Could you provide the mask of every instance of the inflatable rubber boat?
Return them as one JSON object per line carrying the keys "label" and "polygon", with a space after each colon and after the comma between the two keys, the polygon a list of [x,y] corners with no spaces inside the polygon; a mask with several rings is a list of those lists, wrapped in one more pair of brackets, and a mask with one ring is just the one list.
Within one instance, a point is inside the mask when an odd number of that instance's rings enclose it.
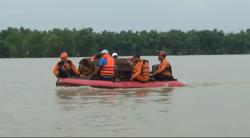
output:
{"label": "inflatable rubber boat", "polygon": [[181,87],[185,86],[185,84],[181,82],[177,81],[154,81],[144,82],[126,81],[119,81],[119,82],[100,80],[89,80],[73,78],[65,78],[63,79],[58,79],[56,85],[59,86],[87,86],[101,88],[112,88],[110,89],[117,88],[124,88],[122,89],[129,88],[145,88],[162,87]]}

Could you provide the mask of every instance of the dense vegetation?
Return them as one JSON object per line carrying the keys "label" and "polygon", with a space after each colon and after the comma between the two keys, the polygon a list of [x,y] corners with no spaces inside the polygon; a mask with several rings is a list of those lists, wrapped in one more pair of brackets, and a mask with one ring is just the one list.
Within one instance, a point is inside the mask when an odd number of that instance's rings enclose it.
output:
{"label": "dense vegetation", "polygon": [[102,49],[107,49],[113,52],[115,51],[119,53],[119,55],[133,55],[136,51],[144,55],[153,55],[158,50],[166,50],[169,55],[181,55],[204,54],[250,54],[250,29],[236,33],[225,33],[222,31],[214,29],[213,31],[207,30],[198,31],[194,30],[186,32],[178,30],[172,30],[168,32],[148,31],[139,31],[135,32],[131,31],[111,32],[107,31],[99,32],[95,32],[90,28],[84,28],[79,30],[73,29],[55,29],[47,31],[42,31],[26,29],[21,27],[22,28],[8,28],[0,32],[0,57],[4,58],[13,57],[58,57],[61,51],[68,51],[71,56],[89,56],[96,53]]}

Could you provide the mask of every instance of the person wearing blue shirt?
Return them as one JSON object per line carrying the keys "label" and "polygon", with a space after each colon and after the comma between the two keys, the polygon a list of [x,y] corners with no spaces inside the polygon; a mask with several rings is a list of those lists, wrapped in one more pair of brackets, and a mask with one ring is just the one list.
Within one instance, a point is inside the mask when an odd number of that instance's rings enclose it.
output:
{"label": "person wearing blue shirt", "polygon": [[98,66],[102,66],[101,67],[107,64],[107,60],[104,58],[100,58],[98,65]]}
{"label": "person wearing blue shirt", "polygon": [[102,53],[98,54],[97,54],[95,58],[96,66],[95,65],[95,70],[92,74],[88,76],[88,79],[92,79],[96,78],[96,77],[101,79],[104,80],[111,80],[114,78],[107,76],[102,76],[100,77],[98,73],[99,73],[102,67],[107,64],[107,60],[106,59],[102,57]]}

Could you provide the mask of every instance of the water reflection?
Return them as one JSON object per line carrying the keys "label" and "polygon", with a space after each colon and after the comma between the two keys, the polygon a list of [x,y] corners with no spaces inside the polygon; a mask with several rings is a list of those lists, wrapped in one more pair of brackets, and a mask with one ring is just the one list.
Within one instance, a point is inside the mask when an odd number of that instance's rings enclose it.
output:
{"label": "water reflection", "polygon": [[56,87],[56,91],[57,103],[61,105],[66,109],[84,108],[85,106],[92,105],[100,104],[103,105],[113,105],[111,106],[126,104],[150,103],[152,102],[157,103],[166,104],[170,104],[170,98],[173,92],[174,88],[169,88],[139,89],[102,89],[86,87],[74,87],[76,88],[71,87],[65,88],[61,87],[57,88]]}

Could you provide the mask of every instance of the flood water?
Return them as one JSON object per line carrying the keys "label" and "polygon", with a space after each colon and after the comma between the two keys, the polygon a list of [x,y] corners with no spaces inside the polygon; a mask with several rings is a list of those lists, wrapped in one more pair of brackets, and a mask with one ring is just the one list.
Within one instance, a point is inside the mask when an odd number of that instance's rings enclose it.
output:
{"label": "flood water", "polygon": [[[59,59],[55,58],[31,59],[0,59],[0,136],[38,136],[42,137],[47,136],[250,136],[250,108],[250,65],[249,63],[250,55],[224,55],[220,56],[170,56],[169,59],[173,67],[174,76],[190,86],[179,88],[166,88],[115,90],[99,89],[86,87],[72,88],[56,88],[55,83],[56,79],[52,73],[53,66]],[[157,57],[143,57],[150,60],[151,64],[157,63]],[[80,58],[71,58],[75,63],[79,62]]]}

